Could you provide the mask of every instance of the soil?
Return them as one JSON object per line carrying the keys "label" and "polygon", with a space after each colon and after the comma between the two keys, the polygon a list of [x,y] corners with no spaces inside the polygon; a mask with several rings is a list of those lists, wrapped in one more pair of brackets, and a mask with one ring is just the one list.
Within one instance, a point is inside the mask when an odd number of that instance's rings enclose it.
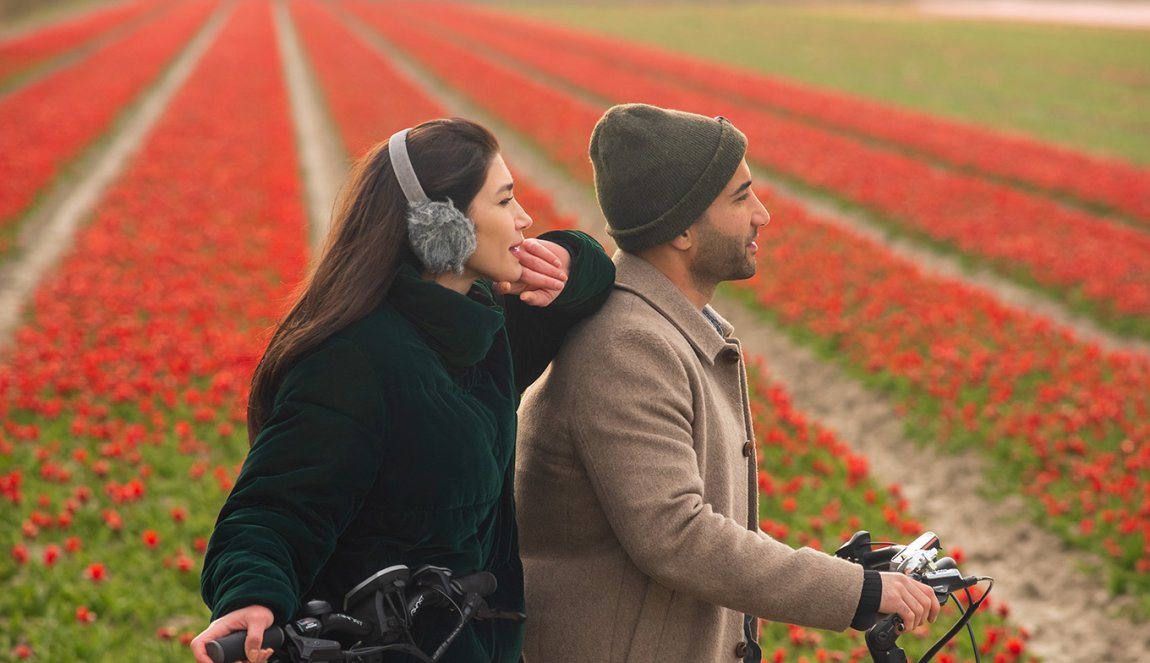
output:
{"label": "soil", "polygon": [[324,111],[322,103],[323,95],[307,64],[286,5],[281,2],[276,4],[274,17],[286,78],[289,82],[288,92],[296,127],[296,137],[301,161],[305,174],[304,180],[312,244],[318,246],[326,235],[336,198],[350,164],[333,124]]}

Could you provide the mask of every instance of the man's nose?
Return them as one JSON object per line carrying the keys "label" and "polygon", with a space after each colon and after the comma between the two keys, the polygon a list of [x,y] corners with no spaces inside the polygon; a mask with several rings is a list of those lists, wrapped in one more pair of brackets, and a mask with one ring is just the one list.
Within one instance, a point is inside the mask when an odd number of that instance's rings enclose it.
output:
{"label": "man's nose", "polygon": [[764,226],[768,225],[770,222],[770,214],[761,201],[756,196],[755,199],[758,209],[754,215],[754,221],[757,225]]}

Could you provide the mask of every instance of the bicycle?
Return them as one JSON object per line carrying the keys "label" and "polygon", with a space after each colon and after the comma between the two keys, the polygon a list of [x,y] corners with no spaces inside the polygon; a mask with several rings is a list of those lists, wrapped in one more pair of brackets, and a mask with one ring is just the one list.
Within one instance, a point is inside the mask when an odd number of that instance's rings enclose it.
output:
{"label": "bicycle", "polygon": [[[270,661],[278,663],[380,663],[387,653],[404,653],[424,663],[436,662],[472,619],[507,619],[522,622],[526,617],[522,612],[491,609],[483,599],[497,589],[496,577],[485,571],[454,579],[449,569],[427,565],[413,572],[403,564],[383,569],[364,580],[345,595],[342,612],[335,612],[326,601],[309,601],[298,617],[283,627],[273,626],[265,631],[262,647],[274,649],[275,653]],[[428,654],[416,645],[411,633],[418,617],[427,607],[447,607],[459,615],[458,621],[433,654]],[[244,643],[247,636],[245,629],[206,643],[207,654],[216,663],[245,662]]]}
{"label": "bicycle", "polygon": [[[278,663],[379,663],[386,652],[405,653],[424,663],[435,663],[471,619],[527,619],[523,613],[490,609],[482,599],[496,590],[496,579],[486,571],[453,580],[450,569],[425,565],[413,573],[404,565],[385,568],[360,583],[345,596],[343,612],[334,612],[328,602],[310,601],[297,619],[283,627],[273,626],[265,632],[263,647],[277,650],[271,661]],[[954,591],[965,590],[969,607],[964,611],[959,603],[960,618],[917,663],[928,663],[965,625],[974,644],[975,660],[980,658],[969,621],[990,592],[994,579],[986,576],[963,576],[952,557],[937,557],[942,547],[934,532],[926,532],[907,545],[872,541],[868,531],[855,532],[834,554],[872,570],[902,572],[931,587],[942,606],[953,597]],[[410,632],[418,615],[428,606],[451,607],[459,616],[459,621],[431,656],[416,646]],[[873,663],[907,663],[905,652],[896,645],[904,625],[898,614],[875,616],[875,623],[867,629],[865,638]],[[215,663],[225,663],[244,660],[245,631],[237,631],[207,644],[207,652]],[[977,600],[970,597],[969,588],[985,581],[991,584]]]}
{"label": "bicycle", "polygon": [[[919,659],[918,663],[927,663],[965,626],[970,636],[976,661],[980,661],[977,643],[969,623],[993,587],[994,579],[987,576],[963,576],[952,557],[938,557],[941,547],[938,537],[932,532],[925,532],[908,545],[900,545],[889,542],[872,542],[869,531],[859,530],[835,552],[836,556],[859,564],[868,569],[899,572],[906,574],[932,588],[941,605],[952,599],[955,591],[962,590],[966,592],[968,608],[964,611],[958,600],[954,599],[960,614],[959,620]],[[907,663],[907,658],[904,651],[897,646],[897,639],[904,629],[903,620],[896,614],[877,616],[875,623],[867,629],[865,638],[868,650],[874,663]],[[985,581],[990,584],[977,600],[972,599],[969,588]],[[873,549],[877,544],[885,547]]]}

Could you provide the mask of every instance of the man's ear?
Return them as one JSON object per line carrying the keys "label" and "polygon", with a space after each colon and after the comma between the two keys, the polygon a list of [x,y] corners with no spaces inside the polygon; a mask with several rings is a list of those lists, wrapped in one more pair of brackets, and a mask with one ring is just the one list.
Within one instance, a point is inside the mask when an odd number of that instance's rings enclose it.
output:
{"label": "man's ear", "polygon": [[669,242],[675,249],[682,251],[688,251],[693,247],[695,237],[693,225]]}

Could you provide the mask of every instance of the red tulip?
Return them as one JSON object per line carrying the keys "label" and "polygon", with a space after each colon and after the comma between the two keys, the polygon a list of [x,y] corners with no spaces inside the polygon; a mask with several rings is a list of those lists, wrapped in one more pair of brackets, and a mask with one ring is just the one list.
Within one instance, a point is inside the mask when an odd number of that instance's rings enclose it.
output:
{"label": "red tulip", "polygon": [[106,577],[106,569],[103,563],[92,563],[87,567],[86,574],[88,578],[95,582],[102,582]]}

